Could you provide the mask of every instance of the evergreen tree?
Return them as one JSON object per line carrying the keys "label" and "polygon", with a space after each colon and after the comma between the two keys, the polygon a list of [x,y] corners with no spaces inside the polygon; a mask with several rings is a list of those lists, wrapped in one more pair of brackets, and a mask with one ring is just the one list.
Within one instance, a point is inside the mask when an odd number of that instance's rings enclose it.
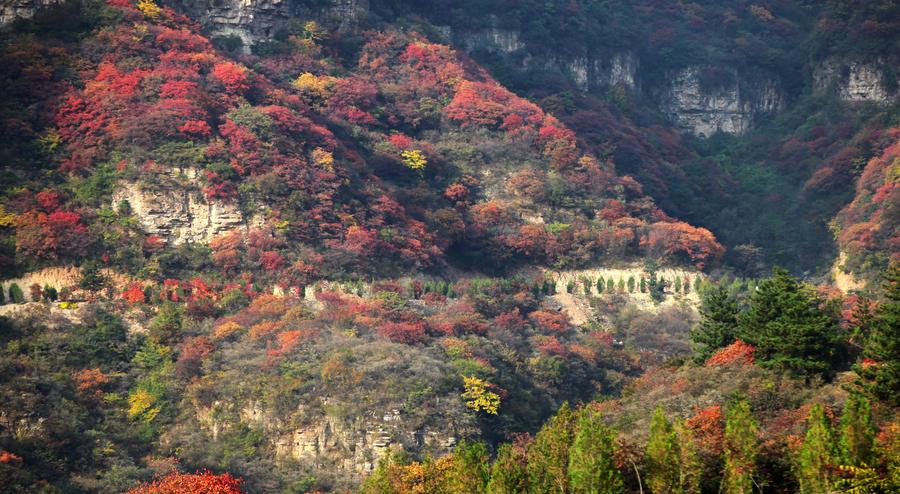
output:
{"label": "evergreen tree", "polygon": [[618,283],[618,292],[621,293],[625,293],[625,283],[624,279],[620,279]]}
{"label": "evergreen tree", "polygon": [[485,491],[489,494],[519,494],[527,491],[526,453],[523,449],[511,444],[504,444],[499,447],[496,459],[491,468],[490,480]]}
{"label": "evergreen tree", "polygon": [[795,469],[800,488],[800,494],[821,494],[829,492],[833,486],[835,480],[830,470],[836,465],[835,446],[830,421],[826,416],[823,408],[819,403],[812,407],[807,420],[808,427],[804,442],[798,453]]}
{"label": "evergreen tree", "polygon": [[702,277],[699,274],[695,277],[694,282],[694,291],[696,292],[700,292],[703,281]]}
{"label": "evergreen tree", "polygon": [[615,284],[614,280],[611,278],[607,280],[606,291],[608,293],[614,293],[615,291]]}
{"label": "evergreen tree", "polygon": [[45,285],[42,292],[45,300],[52,302],[57,300],[58,294],[57,290],[49,285]]}
{"label": "evergreen tree", "polygon": [[11,302],[15,304],[21,304],[25,303],[24,293],[17,283],[12,283],[9,288],[9,294]]}
{"label": "evergreen tree", "polygon": [[536,435],[534,441],[529,448],[527,465],[526,469],[528,480],[528,492],[532,494],[565,494],[569,493],[568,470],[569,459],[568,452],[573,438],[574,416],[568,404],[564,403],[556,415],[547,422]]}
{"label": "evergreen tree", "polygon": [[676,276],[674,283],[674,287],[673,289],[675,293],[680,293],[682,289],[682,280],[681,278]]}
{"label": "evergreen tree", "polygon": [[457,445],[452,456],[453,466],[448,476],[448,485],[451,492],[463,492],[475,494],[484,494],[489,477],[489,456],[486,446],[480,442],[472,442],[463,440]]}
{"label": "evergreen tree", "polygon": [[646,480],[649,487],[654,494],[672,494],[678,492],[679,478],[679,459],[680,455],[677,436],[671,423],[666,417],[661,407],[657,407],[653,414],[651,421],[649,438],[645,453],[647,466]]}
{"label": "evergreen tree", "polygon": [[604,292],[605,286],[605,281],[603,277],[600,277],[597,281],[597,286],[596,284],[599,293],[601,294]]}
{"label": "evergreen tree", "polygon": [[800,376],[819,374],[830,376],[845,353],[842,349],[843,342],[836,315],[820,308],[821,302],[812,289],[791,276],[785,270],[775,269],[772,278],[763,281],[751,296],[749,309],[738,317],[738,337],[756,347],[756,355],[761,365],[783,369]]}
{"label": "evergreen tree", "polygon": [[679,469],[678,494],[700,494],[701,490],[701,481],[704,471],[696,439],[692,430],[686,427],[684,421],[680,421],[675,424],[675,431],[678,439],[679,451]]}
{"label": "evergreen tree", "polygon": [[583,409],[579,414],[573,442],[569,452],[569,462],[568,471],[571,494],[621,494],[625,492],[623,479],[614,462],[615,442],[614,434],[602,422],[598,413],[588,409]]}
{"label": "evergreen tree", "polygon": [[640,280],[640,292],[642,293],[646,293],[647,291],[647,285],[646,280],[647,279],[642,276]]}
{"label": "evergreen tree", "polygon": [[634,276],[630,276],[627,283],[627,288],[629,293],[634,293],[635,291],[635,284],[636,284]]}
{"label": "evergreen tree", "polygon": [[857,367],[863,387],[874,396],[894,406],[900,405],[900,262],[894,262],[884,274],[884,302],[878,307],[872,324],[871,333],[866,341],[862,355],[871,362]]}
{"label": "evergreen tree", "polygon": [[93,294],[99,291],[108,285],[109,279],[101,273],[99,263],[92,261],[85,263],[82,267],[80,277],[78,283],[78,287]]}
{"label": "evergreen tree", "polygon": [[739,401],[731,406],[727,412],[724,439],[725,466],[722,491],[726,494],[751,494],[754,480],[757,449],[757,426],[746,401]]}
{"label": "evergreen tree", "polygon": [[737,301],[729,295],[727,290],[722,285],[715,285],[703,292],[699,311],[701,318],[699,322],[692,330],[690,335],[695,355],[694,359],[699,363],[705,362],[719,349],[731,344],[735,339],[738,312]]}
{"label": "evergreen tree", "polygon": [[691,292],[691,283],[689,277],[686,275],[684,275],[683,280],[683,285],[682,285],[684,294],[687,294]]}
{"label": "evergreen tree", "polygon": [[845,404],[841,419],[840,449],[842,464],[856,466],[871,465],[875,434],[875,430],[870,401],[860,393],[851,392]]}

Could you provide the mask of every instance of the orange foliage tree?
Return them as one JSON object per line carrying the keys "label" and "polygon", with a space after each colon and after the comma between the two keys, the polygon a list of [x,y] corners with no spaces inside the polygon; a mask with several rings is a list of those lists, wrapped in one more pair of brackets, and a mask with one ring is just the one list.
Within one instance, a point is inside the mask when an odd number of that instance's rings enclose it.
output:
{"label": "orange foliage tree", "polygon": [[126,494],[242,494],[240,487],[242,480],[227,473],[218,476],[207,471],[203,471],[192,474],[187,474],[174,472],[150,483],[147,483],[126,492]]}

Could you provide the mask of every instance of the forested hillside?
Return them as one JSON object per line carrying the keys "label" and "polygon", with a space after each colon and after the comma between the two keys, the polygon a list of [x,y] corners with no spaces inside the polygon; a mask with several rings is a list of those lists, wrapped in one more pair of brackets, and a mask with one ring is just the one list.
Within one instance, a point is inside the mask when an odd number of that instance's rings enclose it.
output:
{"label": "forested hillside", "polygon": [[0,490],[19,493],[614,493],[893,492],[900,488],[898,268],[900,8],[889,2],[695,2],[290,0],[281,2],[165,0],[0,1],[0,444]]}

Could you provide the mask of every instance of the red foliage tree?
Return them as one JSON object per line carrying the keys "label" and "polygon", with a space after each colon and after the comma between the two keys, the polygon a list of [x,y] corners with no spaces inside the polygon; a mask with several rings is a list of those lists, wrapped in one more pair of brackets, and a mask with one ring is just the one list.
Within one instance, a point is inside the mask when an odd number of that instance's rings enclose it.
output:
{"label": "red foliage tree", "polygon": [[705,365],[709,367],[718,366],[735,365],[739,366],[746,365],[750,365],[754,363],[754,357],[755,347],[741,340],[737,340],[728,346],[721,349],[708,359]]}
{"label": "red foliage tree", "polygon": [[103,387],[107,385],[110,381],[110,377],[97,368],[92,369],[83,369],[73,373],[73,378],[78,394],[86,398],[97,399],[101,397],[103,393]]}
{"label": "red foliage tree", "polygon": [[54,260],[77,257],[83,255],[90,242],[88,229],[82,222],[82,218],[78,213],[62,211],[55,211],[49,214],[33,211],[18,217],[16,233],[16,250],[24,255],[41,259]]}
{"label": "red foliage tree", "polygon": [[377,330],[378,334],[392,341],[411,345],[423,342],[426,336],[425,325],[423,322],[385,322],[378,326]]}
{"label": "red foliage tree", "polygon": [[249,87],[249,74],[247,68],[232,62],[225,61],[214,64],[211,74],[214,78],[221,82],[227,91],[231,93],[238,94],[245,92]]}
{"label": "red foliage tree", "polygon": [[174,472],[150,483],[144,484],[128,491],[124,494],[243,494],[240,488],[242,480],[227,473],[220,475],[216,475],[206,471],[191,474],[187,474]]}
{"label": "red foliage tree", "polygon": [[135,304],[144,303],[146,300],[145,294],[143,288],[140,283],[135,282],[130,284],[126,290],[121,294],[121,298],[130,303]]}

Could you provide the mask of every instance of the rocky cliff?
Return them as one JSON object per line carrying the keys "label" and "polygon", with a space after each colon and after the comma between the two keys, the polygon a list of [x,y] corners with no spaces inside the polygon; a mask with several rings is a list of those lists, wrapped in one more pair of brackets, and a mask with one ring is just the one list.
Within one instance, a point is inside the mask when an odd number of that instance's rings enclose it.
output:
{"label": "rocky cliff", "polygon": [[25,19],[32,18],[39,9],[51,5],[61,3],[65,0],[2,0],[0,3],[0,27],[20,18]]}
{"label": "rocky cliff", "polygon": [[886,64],[885,60],[857,60],[842,62],[835,59],[829,59],[818,65],[813,72],[813,85],[815,91],[822,92],[831,90],[835,91],[843,100],[851,102],[872,102],[885,104],[897,99],[898,93],[895,82],[891,84],[885,70]]}
{"label": "rocky cliff", "polygon": [[196,170],[192,169],[181,170],[173,169],[166,173],[162,173],[157,176],[158,181],[152,184],[125,181],[119,184],[113,195],[113,207],[120,208],[125,203],[146,233],[158,236],[175,245],[185,243],[205,243],[214,237],[245,225],[245,219],[238,207],[234,204],[216,200],[207,199],[202,192]]}
{"label": "rocky cliff", "polygon": [[[262,431],[269,443],[268,448],[278,463],[295,461],[308,468],[339,475],[341,482],[358,481],[375,469],[380,459],[392,451],[403,450],[439,457],[450,452],[461,437],[476,433],[472,427],[458,427],[452,423],[444,423],[437,429],[422,425],[419,421],[405,416],[400,409],[368,410],[363,416],[347,418],[313,412],[306,406],[301,404],[291,418],[282,417],[265,408],[261,403],[252,400],[242,404],[217,401],[208,406],[195,405],[197,420],[216,442],[223,433],[239,425]],[[322,405],[328,407],[328,399],[323,399]]]}
{"label": "rocky cliff", "polygon": [[782,108],[784,100],[783,91],[775,78],[745,77],[732,69],[725,81],[714,84],[704,84],[702,80],[703,67],[687,67],[669,76],[669,86],[664,90],[661,100],[662,108],[675,124],[683,130],[701,137],[708,137],[718,132],[739,135],[745,133],[751,126],[754,119],[762,113],[775,112]]}
{"label": "rocky cliff", "polygon": [[248,51],[253,45],[271,38],[293,21],[315,20],[321,24],[335,30],[348,30],[356,28],[364,22],[369,13],[369,4],[367,0],[328,0],[321,2],[308,2],[301,0],[246,0],[232,1],[210,0],[166,0],[167,3],[183,11],[199,21],[212,36],[238,37],[242,41],[244,51]]}

